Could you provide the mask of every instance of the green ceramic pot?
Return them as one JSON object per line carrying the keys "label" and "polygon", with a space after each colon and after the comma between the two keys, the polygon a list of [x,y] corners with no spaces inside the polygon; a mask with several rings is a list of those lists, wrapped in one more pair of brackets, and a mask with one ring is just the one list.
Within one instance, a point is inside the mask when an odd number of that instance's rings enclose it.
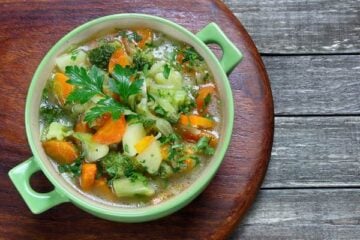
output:
{"label": "green ceramic pot", "polygon": [[[242,58],[242,54],[224,34],[215,23],[211,23],[204,28],[195,35],[181,26],[162,18],[140,14],[119,14],[99,18],[79,26],[58,41],[46,55],[38,67],[33,77],[28,93],[25,112],[25,120],[27,137],[34,156],[12,169],[9,173],[10,178],[32,212],[36,214],[43,212],[59,204],[66,202],[71,202],[80,208],[96,216],[113,221],[128,222],[141,222],[156,219],[170,214],[185,206],[204,190],[218,169],[223,159],[230,141],[233,126],[234,110],[232,93],[227,76]],[[40,141],[39,118],[39,108],[42,90],[55,64],[55,58],[65,51],[70,45],[82,42],[97,34],[105,33],[115,28],[138,27],[138,26],[147,27],[165,33],[173,38],[190,44],[204,57],[214,76],[220,95],[223,120],[221,124],[221,137],[215,154],[212,159],[192,185],[178,195],[156,205],[137,208],[127,208],[115,207],[108,204],[98,202],[80,193],[80,191],[66,182],[45,154]],[[33,190],[29,183],[30,176],[38,171],[42,171],[54,186],[54,190],[47,193],[39,193]],[[220,62],[207,46],[210,42],[220,46],[223,52]]]}

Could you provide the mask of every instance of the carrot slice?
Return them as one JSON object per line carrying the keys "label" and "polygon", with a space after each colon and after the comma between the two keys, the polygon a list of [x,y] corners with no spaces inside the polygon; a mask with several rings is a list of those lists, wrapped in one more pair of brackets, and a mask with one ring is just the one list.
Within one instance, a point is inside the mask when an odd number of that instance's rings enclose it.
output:
{"label": "carrot slice", "polygon": [[199,89],[198,95],[196,99],[197,108],[198,112],[203,113],[207,112],[207,106],[205,106],[205,101],[207,97],[209,94],[213,94],[215,91],[215,87],[211,85],[207,86],[206,86]]}
{"label": "carrot slice", "polygon": [[81,167],[80,185],[83,190],[89,190],[94,184],[96,176],[97,168],[96,164],[90,163],[83,163]]}
{"label": "carrot slice", "polygon": [[107,120],[103,126],[97,130],[97,132],[93,135],[92,139],[96,142],[102,144],[107,144],[107,145],[111,144],[118,143],[121,141],[125,131],[126,126],[126,122],[123,114],[119,119],[115,120],[111,118]]}
{"label": "carrot slice", "polygon": [[91,123],[91,127],[97,129],[101,128],[111,117],[111,114],[107,113],[104,114],[100,117],[95,120],[95,121]]}
{"label": "carrot slice", "polygon": [[181,115],[179,120],[182,125],[209,129],[209,128],[213,128],[215,126],[215,122],[207,118],[199,116],[200,115],[185,115],[183,114]]}
{"label": "carrot slice", "polygon": [[108,69],[109,72],[112,73],[114,68],[117,64],[123,67],[124,67],[131,64],[130,63],[129,57],[126,52],[125,49],[120,48],[116,50],[115,51],[112,55],[109,62]]}
{"label": "carrot slice", "polygon": [[148,41],[149,43],[152,39],[152,31],[150,29],[146,28],[141,28],[136,30],[136,33],[141,36],[142,39],[137,43],[138,47],[143,48]]}
{"label": "carrot slice", "polygon": [[89,126],[86,122],[80,121],[75,125],[74,131],[76,132],[87,133],[91,133],[91,130]]}
{"label": "carrot slice", "polygon": [[155,139],[156,138],[152,135],[148,136],[146,136],[142,138],[139,142],[135,144],[135,149],[136,149],[138,153],[142,153]]}
{"label": "carrot slice", "polygon": [[50,140],[42,143],[44,149],[47,155],[49,156],[56,161],[61,164],[70,164],[74,162],[78,157],[79,155],[78,151],[73,143],[65,141],[55,140]]}
{"label": "carrot slice", "polygon": [[68,78],[69,79],[65,74],[61,73],[57,73],[54,75],[53,86],[53,90],[55,94],[56,97],[61,105],[64,105],[69,94],[74,90],[74,86],[71,84],[67,83]]}

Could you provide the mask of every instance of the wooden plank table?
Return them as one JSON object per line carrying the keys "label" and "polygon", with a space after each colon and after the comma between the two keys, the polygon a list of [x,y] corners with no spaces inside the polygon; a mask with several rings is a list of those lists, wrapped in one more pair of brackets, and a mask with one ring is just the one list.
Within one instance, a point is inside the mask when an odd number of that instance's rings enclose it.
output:
{"label": "wooden plank table", "polygon": [[254,205],[231,238],[232,239],[360,239],[360,97],[360,1],[314,0],[307,1],[287,0],[224,0],[228,6],[242,22],[252,37],[261,53],[271,81],[275,106],[275,134],[271,160],[266,177],[261,190]]}
{"label": "wooden plank table", "polygon": [[[271,81],[275,106],[275,134],[272,155],[266,178],[253,206],[230,238],[231,239],[360,239],[360,231],[360,93],[360,0],[311,0],[307,1],[289,0],[223,0],[227,5],[243,23],[252,37],[261,53]],[[15,158],[15,153],[26,156],[29,152],[25,139],[15,135],[7,141],[13,141],[14,149],[7,149],[9,158]],[[2,89],[14,93],[14,103],[23,104],[26,89]],[[7,112],[0,112],[2,117],[8,126],[16,127]],[[36,66],[19,66],[19,72],[33,71]],[[5,173],[5,168],[4,159],[0,159],[0,172]],[[11,44],[4,39],[0,37],[0,44]],[[72,19],[63,19],[70,27]],[[45,43],[34,43],[37,49]],[[17,202],[19,197],[8,194]],[[9,213],[16,210],[9,205]],[[34,34],[29,28],[29,38]],[[42,179],[34,178],[34,184]],[[71,223],[71,219],[60,219]],[[27,221],[25,217],[18,221]],[[7,132],[11,129],[1,129]],[[1,191],[11,191],[6,188]],[[53,219],[50,225],[58,219]],[[5,235],[1,239],[8,239]]]}

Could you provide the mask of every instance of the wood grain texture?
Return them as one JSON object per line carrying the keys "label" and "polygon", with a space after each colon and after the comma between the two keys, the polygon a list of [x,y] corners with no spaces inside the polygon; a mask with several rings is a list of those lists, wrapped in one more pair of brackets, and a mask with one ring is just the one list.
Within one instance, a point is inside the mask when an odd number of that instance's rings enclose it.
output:
{"label": "wood grain texture", "polygon": [[[199,1],[139,1],[114,1],[0,1],[0,67],[0,79],[2,86],[0,90],[0,112],[1,116],[0,133],[0,198],[3,202],[0,206],[0,237],[5,236],[9,239],[102,239],[221,239],[228,235],[252,203],[263,179],[270,155],[273,133],[273,109],[271,92],[267,75],[260,57],[253,43],[243,27],[222,2],[205,0]],[[64,204],[40,215],[32,215],[7,177],[7,172],[13,167],[31,156],[24,132],[24,101],[31,77],[44,54],[60,37],[78,25],[96,17],[123,12],[136,12],[152,14],[170,19],[196,32],[212,21],[217,22],[231,40],[242,50],[245,59],[230,78],[233,88],[240,80],[242,88],[236,91],[236,106],[235,129],[236,137],[229,148],[229,152],[221,168],[205,192],[186,208],[171,216],[157,221],[141,224],[122,224],[105,221],[94,217],[78,209],[71,204]],[[44,191],[50,187],[44,179],[33,179],[37,189]],[[244,77],[238,78],[240,72],[247,72]],[[236,158],[228,157],[237,154]]]}
{"label": "wood grain texture", "polygon": [[255,42],[261,53],[270,54],[295,54],[318,53],[360,53],[360,0],[349,0],[345,1],[331,0],[310,0],[306,1],[288,0],[256,0],[252,1],[242,0],[223,0],[240,20],[248,30]]}
{"label": "wood grain texture", "polygon": [[271,159],[267,174],[262,188],[297,188],[320,187],[360,187],[360,117],[277,117],[275,120],[275,131],[274,142]]}
{"label": "wood grain texture", "polygon": [[[275,114],[279,116],[294,115],[325,115],[344,114],[342,115],[360,114],[360,55],[324,55],[322,56],[262,56],[271,82],[271,84],[274,95]],[[235,91],[246,88],[245,81],[252,74],[246,70],[241,72],[235,72],[231,75],[240,80],[233,83],[233,87]]]}
{"label": "wood grain texture", "polygon": [[300,239],[312,239],[316,240],[321,239],[352,240],[359,239],[360,231],[360,204],[359,206],[360,193],[360,189],[317,189],[295,190],[290,189],[288,190],[261,190],[256,201],[248,215],[244,219],[239,227],[230,239],[235,240],[239,239],[244,240],[258,240],[262,239],[277,240]]}
{"label": "wood grain texture", "polygon": [[272,88],[274,95],[275,115],[327,115],[344,114],[342,115],[360,114],[360,55],[331,55],[329,56],[303,56],[263,57],[271,82]]}

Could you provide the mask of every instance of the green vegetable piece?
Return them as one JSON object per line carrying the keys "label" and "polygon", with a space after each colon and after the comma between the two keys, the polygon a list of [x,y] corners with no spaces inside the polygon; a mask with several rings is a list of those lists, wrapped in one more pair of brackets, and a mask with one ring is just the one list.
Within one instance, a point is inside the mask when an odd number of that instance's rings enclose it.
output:
{"label": "green vegetable piece", "polygon": [[137,180],[133,181],[130,179],[126,178],[123,178],[119,179],[115,179],[112,184],[113,186],[114,191],[117,197],[121,198],[124,197],[134,197],[139,195],[142,196],[147,196],[149,197],[155,194],[155,190],[150,186],[146,184],[142,181]]}
{"label": "green vegetable piece", "polygon": [[101,159],[101,163],[104,170],[111,178],[117,178],[125,176],[125,172],[126,172],[131,175],[134,170],[134,168],[131,163],[130,163],[128,158],[122,155],[118,152],[109,152],[106,156]]}
{"label": "green vegetable piece", "polygon": [[73,131],[68,127],[61,124],[57,122],[52,122],[49,127],[47,133],[45,137],[47,141],[48,140],[53,139],[62,140],[67,137],[73,134]]}
{"label": "green vegetable piece", "polygon": [[135,73],[135,69],[128,67],[130,66],[123,67],[119,65],[116,65],[112,74],[113,79],[109,79],[109,82],[110,88],[113,92],[118,93],[123,102],[127,103],[128,101],[129,96],[140,93],[142,90],[141,88],[143,84],[144,80],[142,79],[137,79],[134,81],[130,81],[130,77]]}
{"label": "green vegetable piece", "polygon": [[88,111],[85,116],[84,121],[90,123],[92,122],[106,113],[110,113],[113,119],[119,119],[121,115],[125,112],[126,107],[120,103],[114,100],[113,98],[107,97],[97,102],[97,104]]}
{"label": "green vegetable piece", "polygon": [[201,153],[207,155],[213,155],[215,153],[215,149],[209,146],[210,138],[206,137],[201,137],[197,143],[195,147],[195,150],[199,153]]}
{"label": "green vegetable piece", "polygon": [[86,103],[88,101],[93,97],[98,94],[100,95],[104,95],[103,90],[104,72],[95,66],[93,66],[88,72],[85,68],[76,66],[66,66],[66,75],[70,78],[67,82],[75,86],[76,86],[75,90],[71,92],[67,98],[67,102],[78,102],[82,104]]}
{"label": "green vegetable piece", "polygon": [[81,172],[81,166],[82,160],[81,158],[77,158],[72,164],[68,164],[58,165],[58,171],[61,173],[68,173],[74,176],[80,176]]}
{"label": "green vegetable piece", "polygon": [[109,63],[111,57],[113,53],[116,49],[112,44],[106,43],[98,47],[93,49],[89,51],[89,59],[90,63],[102,69],[107,70]]}
{"label": "green vegetable piece", "polygon": [[64,54],[56,58],[55,62],[60,71],[64,73],[67,66],[75,66],[86,67],[90,64],[88,64],[88,59],[87,55],[84,51],[76,49],[69,54]]}
{"label": "green vegetable piece", "polygon": [[106,145],[97,143],[92,140],[92,134],[86,133],[81,133],[77,132],[73,134],[74,137],[78,139],[82,142],[82,146],[85,154],[85,159],[89,162],[94,162],[107,155],[109,151],[109,147]]}
{"label": "green vegetable piece", "polygon": [[166,79],[170,78],[169,77],[171,68],[169,68],[171,67],[167,64],[164,65],[163,75],[165,78]]}

